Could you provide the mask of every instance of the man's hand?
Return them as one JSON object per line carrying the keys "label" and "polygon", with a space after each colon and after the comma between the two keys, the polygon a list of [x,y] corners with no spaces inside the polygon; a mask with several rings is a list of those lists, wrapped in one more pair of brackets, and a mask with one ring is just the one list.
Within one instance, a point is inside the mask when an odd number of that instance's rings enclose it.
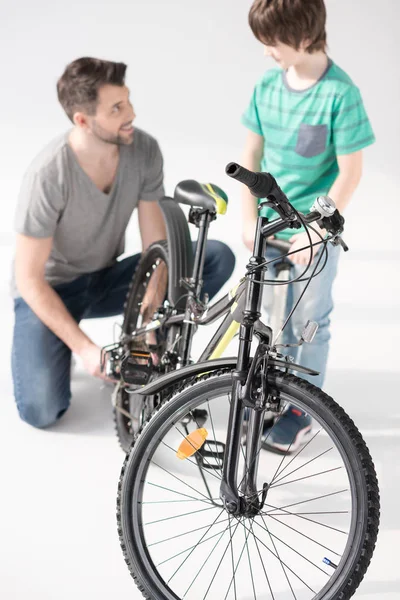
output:
{"label": "man's hand", "polygon": [[[303,232],[292,236],[289,241],[291,242],[290,252],[306,247],[306,249],[302,251],[292,254],[288,257],[294,264],[303,265],[307,265],[310,259],[311,248],[309,247],[310,243],[309,238],[306,232]],[[309,233],[313,244],[321,240],[320,239],[317,234],[313,231],[309,229]],[[313,246],[313,254],[314,252],[313,262],[315,259],[315,255],[322,245]],[[323,238],[323,233],[321,230],[321,234]]]}
{"label": "man's hand", "polygon": [[112,381],[110,378],[106,377],[105,373],[102,373],[100,369],[101,349],[96,345],[94,343],[90,343],[82,349],[79,355],[83,363],[85,370],[91,374],[91,375],[108,381]]}

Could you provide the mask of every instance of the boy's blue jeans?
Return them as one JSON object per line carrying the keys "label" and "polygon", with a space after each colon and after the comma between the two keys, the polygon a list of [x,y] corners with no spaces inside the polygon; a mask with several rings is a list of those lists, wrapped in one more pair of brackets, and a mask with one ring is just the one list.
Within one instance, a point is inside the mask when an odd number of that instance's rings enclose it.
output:
{"label": "boy's blue jeans", "polygon": [[[21,297],[14,300],[15,320],[12,353],[12,373],[14,385],[14,393],[19,414],[23,420],[35,427],[46,427],[57,421],[69,407],[71,395],[70,384],[71,351],[35,314]],[[140,253],[117,262],[112,266],[94,273],[84,275],[71,282],[55,286],[54,288],[77,323],[86,318],[97,318],[121,315],[130,282],[140,258]],[[204,282],[203,291],[213,297],[232,274],[236,260],[229,247],[218,241],[211,240],[207,242],[206,256],[203,276]]]}
{"label": "boy's blue jeans", "polygon": [[[333,308],[332,289],[337,270],[340,248],[328,244],[328,261],[323,271],[315,278],[311,282],[287,326],[284,330],[277,343],[295,343],[300,339],[303,328],[308,320],[317,322],[319,326],[318,330],[311,344],[305,343],[298,348],[283,348],[283,353],[293,356],[297,364],[314,369],[319,372],[319,376],[300,374],[302,378],[306,379],[318,387],[322,387],[324,381],[328,356],[330,335],[330,314]],[[299,282],[288,285],[286,316],[290,311],[299,298],[307,282]],[[267,312],[273,311],[272,302],[272,286],[265,285],[264,290],[263,305]],[[305,265],[293,265],[290,272],[290,279],[300,276],[305,269]],[[268,248],[266,256],[267,260],[278,257],[280,253],[276,249]],[[274,268],[272,263],[266,274],[266,278],[273,279]],[[320,255],[319,252],[305,277],[311,274]],[[323,265],[324,259],[323,256],[317,270]]]}

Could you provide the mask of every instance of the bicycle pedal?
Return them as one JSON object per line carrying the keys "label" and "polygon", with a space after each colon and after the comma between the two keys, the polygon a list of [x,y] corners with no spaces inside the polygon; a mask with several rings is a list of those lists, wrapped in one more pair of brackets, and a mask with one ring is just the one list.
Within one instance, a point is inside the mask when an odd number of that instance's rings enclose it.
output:
{"label": "bicycle pedal", "polygon": [[121,378],[125,383],[135,385],[146,385],[148,382],[152,373],[152,362],[150,353],[139,351],[133,351],[121,363]]}
{"label": "bicycle pedal", "polygon": [[137,349],[133,349],[132,351],[131,349],[129,356],[137,360],[149,360],[151,356],[150,352],[146,350]]}

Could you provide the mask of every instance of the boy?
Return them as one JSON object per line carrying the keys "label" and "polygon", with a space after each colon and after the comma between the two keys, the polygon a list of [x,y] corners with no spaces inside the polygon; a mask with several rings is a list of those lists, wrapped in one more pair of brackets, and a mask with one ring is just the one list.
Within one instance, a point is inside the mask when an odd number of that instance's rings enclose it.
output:
{"label": "boy", "polygon": [[[15,224],[17,239],[12,288],[14,298],[15,322],[12,355],[12,370],[16,402],[20,417],[32,426],[45,427],[57,421],[69,407],[71,350],[80,356],[87,371],[100,378],[100,349],[79,327],[80,319],[105,317],[121,314],[129,285],[141,254],[116,261],[124,251],[126,229],[133,211],[137,208],[143,252],[152,243],[166,237],[162,214],[157,201],[164,196],[162,155],[156,139],[133,126],[135,114],[125,82],[126,64],[82,57],[68,65],[57,85],[58,98],[74,127],[48,145],[36,158],[25,175],[17,208]],[[234,267],[234,257],[228,246],[212,240],[207,247],[204,275],[204,290],[212,297],[231,275]]]}
{"label": "boy", "polygon": [[[252,171],[270,171],[297,210],[307,212],[318,195],[328,195],[334,200],[339,211],[343,213],[360,180],[362,169],[362,149],[374,142],[374,136],[358,89],[347,74],[326,55],[325,6],[323,0],[255,0],[249,12],[249,24],[255,36],[264,46],[264,54],[273,58],[280,66],[267,71],[256,85],[252,98],[242,120],[244,125],[249,129],[242,164]],[[319,323],[319,328],[312,344],[305,344],[298,350],[290,348],[289,352],[297,362],[321,372],[319,377],[309,377],[311,382],[321,388],[324,379],[329,347],[329,316],[333,308],[332,297],[332,285],[336,274],[339,248],[328,246],[329,259],[325,269],[312,281],[281,338],[279,343],[296,343],[308,318]],[[287,410],[269,433],[264,445],[269,449],[283,452],[294,451],[305,442],[311,430],[311,418],[297,408],[289,406]],[[257,214],[257,201],[244,186],[242,203],[244,220],[243,233],[244,243],[251,251]],[[291,242],[291,252],[309,245],[307,233],[287,229],[278,236]],[[309,260],[310,250],[306,249],[291,256],[292,263],[291,278],[299,277]],[[306,282],[289,285],[287,313],[291,310],[304,288]],[[262,209],[261,215],[272,218],[278,216],[270,209]],[[278,254],[271,249],[267,251],[267,258],[275,258]],[[271,289],[267,287],[265,292],[267,308]],[[317,235],[310,230],[313,243],[320,241]]]}

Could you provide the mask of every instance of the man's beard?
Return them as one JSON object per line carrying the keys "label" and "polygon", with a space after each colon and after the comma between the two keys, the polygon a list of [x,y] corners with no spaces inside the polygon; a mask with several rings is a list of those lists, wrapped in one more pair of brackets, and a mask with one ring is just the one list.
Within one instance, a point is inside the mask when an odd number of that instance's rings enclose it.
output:
{"label": "man's beard", "polygon": [[120,146],[121,145],[130,145],[134,139],[132,135],[130,139],[124,138],[118,134],[117,135],[109,133],[105,130],[94,120],[91,127],[92,131],[96,138],[106,143]]}

